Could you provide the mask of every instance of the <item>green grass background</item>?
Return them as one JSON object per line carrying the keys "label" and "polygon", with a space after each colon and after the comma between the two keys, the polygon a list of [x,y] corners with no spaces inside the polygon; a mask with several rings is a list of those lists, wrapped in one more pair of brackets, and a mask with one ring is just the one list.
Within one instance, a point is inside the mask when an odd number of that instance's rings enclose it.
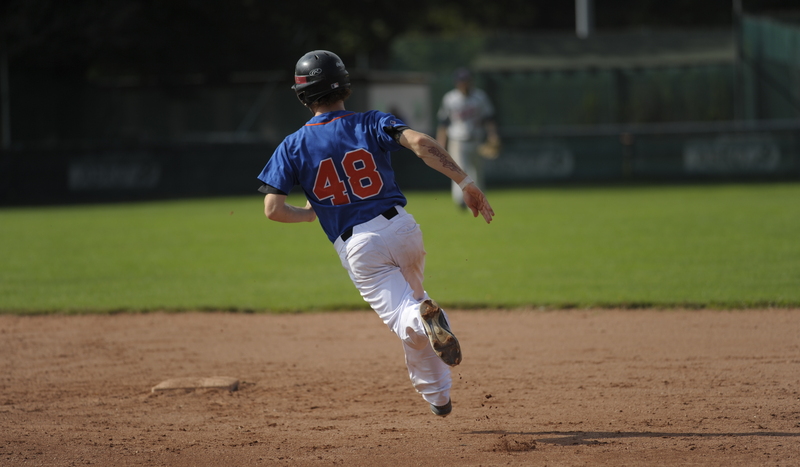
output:
{"label": "green grass background", "polygon": [[[456,209],[445,192],[410,192],[408,209],[422,226],[427,249],[426,289],[439,302],[449,307],[692,306],[753,307],[800,305],[800,184],[756,184],[547,188],[488,191],[497,216],[491,226]],[[318,224],[278,224],[263,217],[261,196],[124,204],[0,209],[0,312],[18,312],[210,309],[292,311],[352,308],[366,308]],[[296,204],[305,204],[301,198],[289,197]]]}

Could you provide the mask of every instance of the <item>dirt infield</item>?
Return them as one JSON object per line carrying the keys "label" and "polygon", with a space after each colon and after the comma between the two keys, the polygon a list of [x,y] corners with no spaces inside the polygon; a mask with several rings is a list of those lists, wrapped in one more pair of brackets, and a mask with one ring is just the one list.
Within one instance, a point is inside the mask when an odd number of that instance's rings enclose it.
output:
{"label": "dirt infield", "polygon": [[[624,310],[524,311],[451,311],[451,320],[463,346],[464,362],[454,370],[453,414],[443,419],[433,416],[409,383],[399,342],[371,312],[288,315],[205,313],[21,317],[0,315],[0,466],[145,465],[152,466],[237,465],[442,465],[637,466],[641,465],[800,466],[800,309],[738,311]],[[209,389],[151,392],[151,388],[168,378],[230,376],[240,380],[238,391]]]}

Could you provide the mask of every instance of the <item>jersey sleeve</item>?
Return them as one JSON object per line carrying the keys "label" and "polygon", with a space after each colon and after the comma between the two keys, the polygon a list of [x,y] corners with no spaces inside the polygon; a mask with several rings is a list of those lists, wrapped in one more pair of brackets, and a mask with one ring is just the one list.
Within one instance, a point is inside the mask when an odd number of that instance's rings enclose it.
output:
{"label": "jersey sleeve", "polygon": [[258,189],[259,192],[266,194],[271,194],[288,195],[288,193],[282,191],[272,186],[262,182],[262,184]]}
{"label": "jersey sleeve", "polygon": [[400,119],[393,115],[381,112],[376,112],[377,123],[377,127],[379,130],[376,135],[379,141],[381,147],[388,151],[396,151],[401,149],[402,147],[394,137],[395,132],[391,129],[408,129],[408,126]]}
{"label": "jersey sleeve", "polygon": [[296,171],[289,158],[286,140],[275,150],[275,151],[257,178],[264,184],[269,186],[281,193],[288,194],[298,182]]}

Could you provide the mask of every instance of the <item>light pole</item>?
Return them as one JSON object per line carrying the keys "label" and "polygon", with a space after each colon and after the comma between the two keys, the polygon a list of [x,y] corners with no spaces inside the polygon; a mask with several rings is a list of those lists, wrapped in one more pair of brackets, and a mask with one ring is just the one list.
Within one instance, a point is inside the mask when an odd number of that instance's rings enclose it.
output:
{"label": "light pole", "polygon": [[594,33],[594,0],[575,0],[576,36],[582,39],[587,38]]}

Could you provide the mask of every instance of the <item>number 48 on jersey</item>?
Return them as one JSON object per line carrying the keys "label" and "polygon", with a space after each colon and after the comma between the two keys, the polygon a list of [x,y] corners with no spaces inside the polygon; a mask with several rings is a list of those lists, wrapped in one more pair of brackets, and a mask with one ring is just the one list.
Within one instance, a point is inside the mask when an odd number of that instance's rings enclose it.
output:
{"label": "number 48 on jersey", "polygon": [[314,185],[313,193],[321,201],[331,198],[333,206],[351,203],[348,187],[353,194],[362,200],[379,194],[383,187],[383,180],[377,169],[377,165],[372,154],[363,148],[346,153],[342,161],[342,170],[346,177],[346,181],[341,179],[332,158],[322,160],[318,168]]}

